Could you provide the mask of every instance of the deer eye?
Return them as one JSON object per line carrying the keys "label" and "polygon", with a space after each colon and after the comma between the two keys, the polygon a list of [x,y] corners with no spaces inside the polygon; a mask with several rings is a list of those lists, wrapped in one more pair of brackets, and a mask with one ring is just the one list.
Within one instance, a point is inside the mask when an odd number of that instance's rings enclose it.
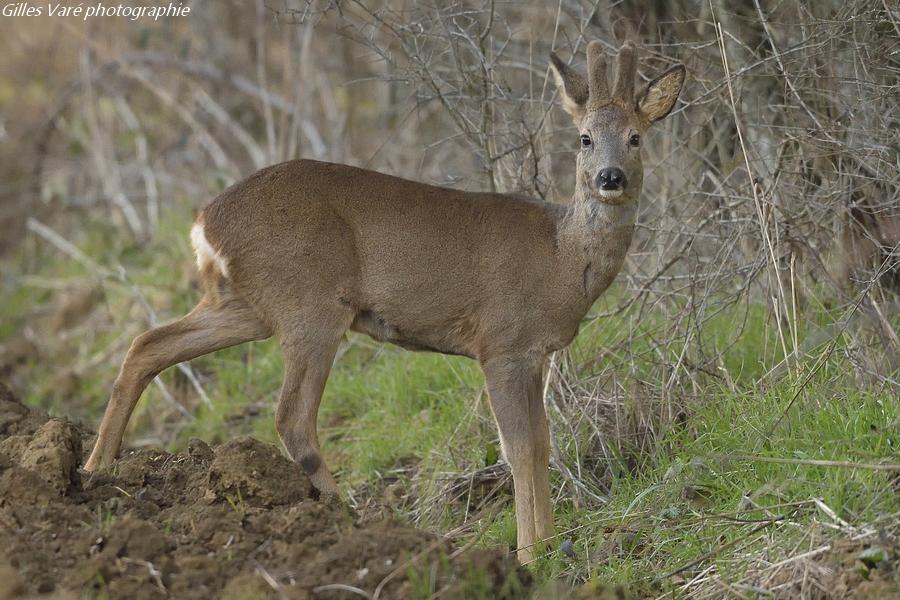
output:
{"label": "deer eye", "polygon": [[582,148],[586,148],[591,146],[592,144],[591,138],[587,135],[581,135],[580,138]]}
{"label": "deer eye", "polygon": [[638,147],[640,144],[640,135],[638,134],[632,134],[629,140],[630,145],[634,147]]}

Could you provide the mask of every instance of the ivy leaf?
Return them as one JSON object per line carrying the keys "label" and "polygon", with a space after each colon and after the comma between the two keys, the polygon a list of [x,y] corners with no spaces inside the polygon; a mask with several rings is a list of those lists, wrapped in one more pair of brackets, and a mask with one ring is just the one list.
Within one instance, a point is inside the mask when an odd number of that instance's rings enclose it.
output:
{"label": "ivy leaf", "polygon": [[499,459],[499,452],[496,444],[492,443],[488,443],[485,448],[485,466],[491,466],[497,463]]}

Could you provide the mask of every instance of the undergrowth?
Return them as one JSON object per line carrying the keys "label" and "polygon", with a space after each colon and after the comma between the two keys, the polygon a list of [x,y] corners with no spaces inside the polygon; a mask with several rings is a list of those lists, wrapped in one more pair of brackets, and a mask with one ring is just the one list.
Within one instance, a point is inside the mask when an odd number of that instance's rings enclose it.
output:
{"label": "undergrowth", "polygon": [[[897,472],[900,413],[893,389],[861,378],[852,361],[852,339],[839,333],[777,377],[765,377],[779,361],[772,348],[775,325],[764,305],[731,305],[697,332],[722,355],[720,373],[695,374],[694,394],[673,398],[645,394],[640,378],[658,376],[651,347],[640,345],[659,324],[648,318],[635,325],[636,308],[588,321],[573,347],[555,357],[546,394],[555,438],[553,488],[558,536],[531,567],[540,580],[560,579],[590,585],[621,583],[645,596],[711,589],[753,590],[786,584],[771,567],[840,536],[876,543],[879,532],[898,533]],[[411,523],[457,537],[459,542],[514,548],[515,522],[510,489],[479,368],[469,359],[408,352],[352,334],[341,347],[320,411],[320,437],[326,459],[358,511],[383,507]],[[79,244],[85,253],[118,257],[128,281],[101,279],[76,262],[45,253],[34,275],[0,291],[5,341],[13,339],[11,324],[28,323],[33,336],[58,335],[17,367],[30,402],[97,425],[116,368],[131,337],[152,319],[143,301],[164,321],[187,311],[197,296],[185,238],[174,224],[182,215],[169,215],[174,227],[150,247],[104,247],[103,229],[89,230]],[[148,387],[128,434],[128,442],[159,444],[181,450],[192,436],[215,442],[246,433],[277,444],[273,420],[283,364],[276,341],[268,340],[225,350],[191,362],[210,404],[206,405],[175,368],[161,375],[162,387]],[[63,288],[101,285],[103,298],[75,323],[59,323],[60,293],[42,284],[48,281],[65,281]],[[804,314],[803,330],[811,331],[841,319],[841,311],[812,310]],[[623,336],[633,341],[621,381],[609,387],[609,373],[617,374]],[[573,415],[598,401],[603,420],[578,420]],[[75,381],[63,394],[59,388],[66,370]],[[190,419],[174,408],[172,401],[188,406]],[[619,283],[609,292],[613,298],[626,293]],[[607,310],[600,301],[593,316]]]}

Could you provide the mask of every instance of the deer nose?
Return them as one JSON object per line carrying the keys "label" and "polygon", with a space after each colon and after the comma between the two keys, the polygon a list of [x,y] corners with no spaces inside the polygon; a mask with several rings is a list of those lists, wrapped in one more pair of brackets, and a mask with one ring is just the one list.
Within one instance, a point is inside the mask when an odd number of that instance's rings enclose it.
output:
{"label": "deer nose", "polygon": [[597,176],[596,182],[599,189],[608,191],[619,190],[624,190],[627,184],[627,181],[624,173],[621,169],[613,167],[602,169]]}

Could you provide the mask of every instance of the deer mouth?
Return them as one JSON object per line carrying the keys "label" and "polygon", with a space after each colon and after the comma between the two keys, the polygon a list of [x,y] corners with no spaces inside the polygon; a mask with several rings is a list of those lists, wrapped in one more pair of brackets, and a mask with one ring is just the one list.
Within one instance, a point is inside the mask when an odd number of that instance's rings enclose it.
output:
{"label": "deer mouth", "polygon": [[615,201],[620,199],[624,194],[623,190],[619,189],[611,190],[606,190],[600,189],[598,191],[599,196],[604,200],[609,201]]}

